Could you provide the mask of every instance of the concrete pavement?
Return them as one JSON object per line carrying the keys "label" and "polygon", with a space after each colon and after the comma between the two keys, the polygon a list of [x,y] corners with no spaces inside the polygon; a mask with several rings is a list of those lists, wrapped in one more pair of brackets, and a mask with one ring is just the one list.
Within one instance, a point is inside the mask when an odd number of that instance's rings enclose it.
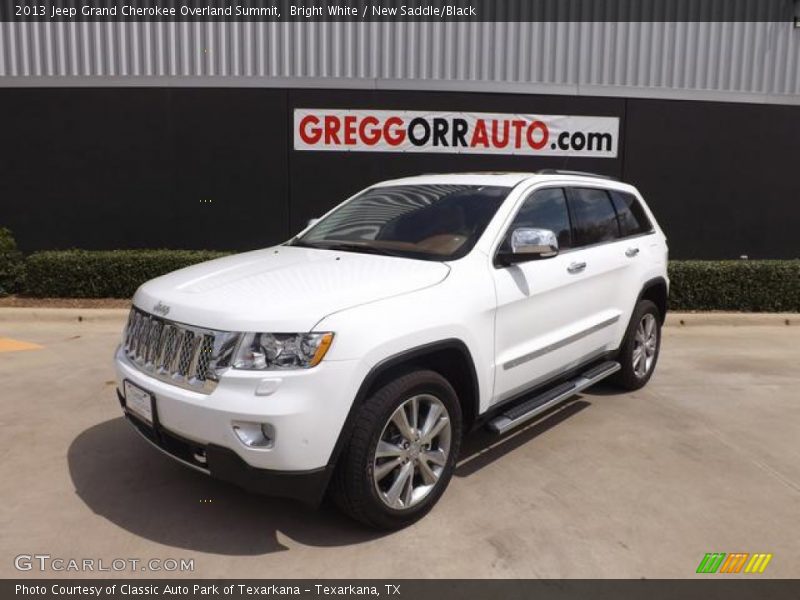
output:
{"label": "concrete pavement", "polygon": [[377,534],[352,523],[329,506],[314,512],[294,503],[255,496],[179,466],[146,445],[123,421],[115,398],[111,357],[123,326],[125,310],[101,317],[85,310],[82,320],[0,315],[0,337],[38,345],[40,349],[0,352],[0,473],[4,491],[0,514],[0,577],[93,576],[89,573],[16,571],[14,556],[40,552],[67,559],[194,559],[193,573],[121,572],[119,576],[280,577],[692,577],[705,552],[769,552],[775,554],[763,577],[800,577],[797,522],[800,511],[800,327],[775,320],[695,326],[694,318],[672,319],[665,331],[661,362],[648,388],[631,394],[598,385],[548,417],[501,440],[479,432],[468,439],[455,477],[439,505],[421,522],[399,533]]}

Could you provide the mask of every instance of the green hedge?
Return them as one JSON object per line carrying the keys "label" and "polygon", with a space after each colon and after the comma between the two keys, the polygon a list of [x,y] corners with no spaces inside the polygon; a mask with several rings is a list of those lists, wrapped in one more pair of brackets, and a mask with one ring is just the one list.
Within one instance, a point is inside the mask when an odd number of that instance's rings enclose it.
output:
{"label": "green hedge", "polygon": [[734,261],[672,261],[669,266],[669,274],[671,282],[670,299],[670,309],[674,310],[766,312],[800,312],[800,260],[775,261],[771,260],[738,260]]}
{"label": "green hedge", "polygon": [[[80,250],[38,252],[25,258],[25,278],[21,278],[21,266],[15,244],[2,246],[2,230],[0,230],[0,284],[7,292],[16,290],[34,297],[107,297],[130,298],[141,283],[168,272],[193,264],[222,256],[227,253],[210,251],[150,250],[88,251]],[[738,260],[734,261],[671,261],[669,268],[671,283],[670,310],[717,310],[755,312],[800,312],[800,260],[779,261]]]}
{"label": "green hedge", "polygon": [[225,252],[173,250],[129,250],[99,251],[70,250],[66,251],[49,251],[34,253],[26,258],[25,294],[36,297],[109,298],[129,298],[143,282],[166,273],[197,263],[225,256]]}
{"label": "green hedge", "polygon": [[0,297],[22,290],[24,275],[24,265],[22,253],[18,250],[16,243],[10,230],[0,227]]}

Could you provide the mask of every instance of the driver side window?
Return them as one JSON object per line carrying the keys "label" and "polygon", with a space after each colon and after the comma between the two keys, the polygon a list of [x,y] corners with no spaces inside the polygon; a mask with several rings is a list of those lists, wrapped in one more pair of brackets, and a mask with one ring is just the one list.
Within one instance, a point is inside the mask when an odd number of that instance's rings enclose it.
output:
{"label": "driver side window", "polygon": [[503,250],[510,250],[510,241],[512,232],[519,228],[536,228],[552,230],[555,234],[561,250],[571,248],[571,232],[565,193],[562,188],[548,188],[535,192],[526,199],[508,230],[502,246]]}

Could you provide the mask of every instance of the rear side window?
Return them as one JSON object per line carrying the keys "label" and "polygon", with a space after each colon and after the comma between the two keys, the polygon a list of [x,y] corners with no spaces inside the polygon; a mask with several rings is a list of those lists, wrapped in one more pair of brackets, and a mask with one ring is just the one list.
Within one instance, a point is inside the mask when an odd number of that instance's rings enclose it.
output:
{"label": "rear side window", "polygon": [[633,195],[628,193],[617,191],[610,191],[612,200],[618,216],[622,236],[624,237],[646,233],[652,231],[652,225],[638,199]]}
{"label": "rear side window", "polygon": [[590,245],[608,241],[612,241],[620,237],[620,231],[616,213],[609,194],[605,190],[585,188],[572,188],[570,196],[570,207],[573,219],[574,243],[576,247]]}
{"label": "rear side window", "polygon": [[560,188],[552,188],[536,191],[526,199],[516,216],[509,230],[503,245],[504,249],[510,249],[510,233],[519,228],[538,228],[552,230],[555,234],[559,244],[559,249],[571,248],[570,223],[564,191]]}

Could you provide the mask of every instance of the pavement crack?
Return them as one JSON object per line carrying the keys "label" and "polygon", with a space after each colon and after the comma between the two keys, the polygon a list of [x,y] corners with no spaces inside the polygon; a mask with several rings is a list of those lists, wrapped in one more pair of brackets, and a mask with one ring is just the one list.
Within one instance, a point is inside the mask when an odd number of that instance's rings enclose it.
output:
{"label": "pavement crack", "polygon": [[721,432],[705,424],[704,426],[717,440],[729,448],[734,450],[760,469],[780,482],[798,494],[800,494],[800,485],[774,468],[760,460],[756,459],[747,452],[743,450],[738,446],[727,441]]}

